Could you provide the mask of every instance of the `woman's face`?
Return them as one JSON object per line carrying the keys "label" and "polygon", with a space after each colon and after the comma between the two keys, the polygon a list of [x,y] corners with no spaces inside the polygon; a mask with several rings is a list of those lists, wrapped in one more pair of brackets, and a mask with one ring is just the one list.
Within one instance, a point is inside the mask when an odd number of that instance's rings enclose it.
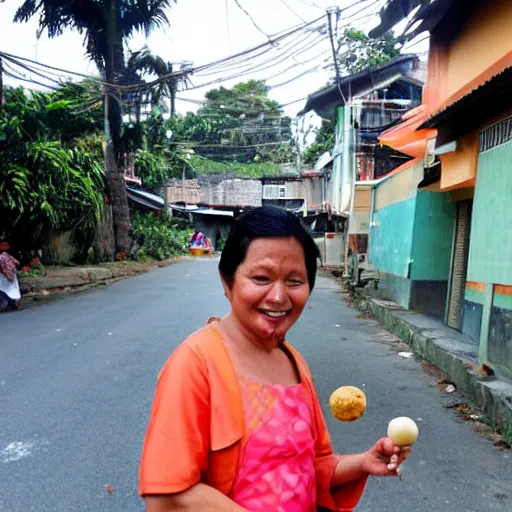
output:
{"label": "woman's face", "polygon": [[293,237],[287,238],[264,238],[255,240],[249,245],[245,259],[238,267],[231,287],[225,286],[226,294],[231,303],[232,311],[238,322],[248,333],[262,341],[269,340],[280,340],[299,317],[310,295],[304,252],[300,243]]}

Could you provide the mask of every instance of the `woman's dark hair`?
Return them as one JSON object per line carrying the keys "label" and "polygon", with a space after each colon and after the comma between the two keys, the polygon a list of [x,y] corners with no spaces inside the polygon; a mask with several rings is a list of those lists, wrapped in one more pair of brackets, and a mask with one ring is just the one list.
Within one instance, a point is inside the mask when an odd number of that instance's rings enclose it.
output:
{"label": "woman's dark hair", "polygon": [[226,283],[231,287],[237,269],[244,260],[250,243],[256,239],[274,237],[295,237],[304,250],[305,261],[310,291],[312,291],[315,283],[317,264],[319,253],[317,246],[311,237],[301,224],[297,217],[283,209],[275,207],[261,207],[249,211],[240,216],[235,220],[224,246],[219,263],[219,270]]}

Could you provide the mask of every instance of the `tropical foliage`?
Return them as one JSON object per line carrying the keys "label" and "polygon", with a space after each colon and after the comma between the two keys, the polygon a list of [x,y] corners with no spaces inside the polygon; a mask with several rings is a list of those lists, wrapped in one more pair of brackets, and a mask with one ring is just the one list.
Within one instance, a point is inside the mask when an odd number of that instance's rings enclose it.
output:
{"label": "tropical foliage", "polygon": [[187,227],[164,215],[158,217],[155,213],[143,214],[135,211],[132,215],[133,234],[135,242],[138,247],[136,258],[141,259],[148,257],[154,258],[161,261],[167,259],[177,256],[186,252],[188,241],[193,231],[192,227]]}
{"label": "tropical foliage", "polygon": [[400,54],[400,40],[394,37],[393,33],[389,32],[378,38],[370,38],[365,32],[352,28],[347,28],[339,42],[340,48],[340,63],[343,70],[348,74],[353,74],[368,68],[379,66],[399,56]]}
{"label": "tropical foliage", "polygon": [[[173,2],[169,0],[149,0],[142,2],[135,2],[131,0],[83,0],[79,1],[61,0],[25,0],[16,12],[15,21],[26,22],[34,16],[39,16],[39,31],[47,30],[50,38],[61,35],[65,29],[72,29],[84,35],[84,46],[89,57],[97,66],[108,84],[118,84],[123,77],[125,68],[124,43],[133,33],[139,31],[149,35],[152,29],[169,25],[166,11]],[[130,236],[130,223],[126,191],[124,181],[118,171],[122,126],[122,118],[121,105],[115,91],[111,90],[106,108],[108,116],[109,135],[106,139],[106,179],[112,200],[117,250],[122,253],[128,253],[132,242]]]}
{"label": "tropical foliage", "polygon": [[[43,246],[51,231],[73,231],[85,244],[94,232],[97,215],[104,198],[104,185],[102,151],[102,140],[96,133],[97,125],[92,112],[75,113],[73,109],[74,99],[62,100],[61,92],[52,94],[33,92],[29,98],[22,89],[4,89],[5,103],[0,115],[0,236],[7,237],[21,259],[30,257],[30,252]],[[75,138],[79,133],[83,139]]]}
{"label": "tropical foliage", "polygon": [[335,142],[335,123],[330,120],[322,120],[321,126],[316,134],[315,142],[312,144],[304,151],[303,156],[304,163],[308,165],[314,165],[320,156],[326,152],[332,153]]}

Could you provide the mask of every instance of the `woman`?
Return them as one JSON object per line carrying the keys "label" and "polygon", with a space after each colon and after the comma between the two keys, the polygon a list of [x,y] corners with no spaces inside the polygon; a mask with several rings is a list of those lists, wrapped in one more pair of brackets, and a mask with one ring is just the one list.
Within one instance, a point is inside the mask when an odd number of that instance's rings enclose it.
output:
{"label": "woman", "polygon": [[227,317],[212,323],[193,334],[175,350],[160,373],[150,421],[144,445],[140,469],[140,493],[145,499],[147,512],[194,511],[311,512],[324,507],[330,510],[352,511],[362,495],[368,475],[398,475],[398,468],[409,452],[394,446],[390,439],[381,439],[367,452],[355,455],[333,455],[325,422],[307,365],[298,352],[284,341],[286,333],[299,317],[314,286],[318,251],[312,239],[292,214],[276,208],[258,208],[237,219],[225,245],[219,264],[221,280],[232,309]]}
{"label": "woman", "polygon": [[0,312],[18,308],[21,296],[16,267],[19,265],[19,262],[6,251],[10,251],[10,246],[8,242],[2,241],[0,244]]}

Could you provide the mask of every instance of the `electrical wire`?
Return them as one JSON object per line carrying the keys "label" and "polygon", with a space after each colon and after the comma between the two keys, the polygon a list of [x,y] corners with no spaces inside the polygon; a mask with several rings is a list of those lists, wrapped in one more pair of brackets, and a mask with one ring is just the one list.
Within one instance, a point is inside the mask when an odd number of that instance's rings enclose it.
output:
{"label": "electrical wire", "polygon": [[277,84],[272,85],[268,85],[268,88],[271,90],[287,85],[303,77],[304,76],[316,71],[318,71],[321,66],[322,65],[320,65],[315,66],[315,67],[305,71],[298,75],[284,82]]}
{"label": "electrical wire", "polygon": [[290,7],[286,1],[287,0],[280,0],[281,3],[293,14],[303,22],[306,23],[306,20],[301,16],[292,8]]}
{"label": "electrical wire", "polygon": [[210,144],[194,143],[194,141],[171,141],[167,144],[176,145],[184,145],[194,147],[214,148],[237,149],[245,149],[258,148],[267,146],[271,146],[280,145],[284,142],[270,142],[258,144],[248,145],[240,145],[240,146],[221,144]]}
{"label": "electrical wire", "polygon": [[150,88],[174,77],[182,77],[197,70],[207,69],[219,64],[230,61],[238,57],[248,56],[255,51],[265,47],[271,46],[278,42],[283,40],[296,33],[306,29],[318,22],[322,18],[318,18],[306,24],[293,27],[288,31],[282,31],[272,37],[270,41],[242,51],[238,53],[198,67],[185,71],[181,71],[167,74],[153,81],[142,84],[125,85],[108,83],[98,77],[77,72],[38,62],[27,58],[14,55],[0,51],[0,56],[6,57],[31,64],[31,66],[59,72],[64,74],[91,80],[108,87],[126,91]]}
{"label": "electrical wire", "polygon": [[225,5],[226,23],[226,27],[228,38],[229,43],[232,44],[230,27],[229,24],[229,0],[225,0]]}
{"label": "electrical wire", "polygon": [[310,7],[314,7],[320,10],[324,11],[324,8],[321,7],[317,4],[312,1],[308,2],[305,0],[297,0],[301,3]]}
{"label": "electrical wire", "polygon": [[250,20],[256,29],[264,35],[270,40],[271,36],[261,29],[247,10],[240,4],[239,0],[234,0],[235,4],[241,9]]}
{"label": "electrical wire", "polygon": [[419,40],[411,44],[410,44],[412,41],[404,46],[403,49],[405,50],[409,50],[409,49],[430,39],[430,34],[427,35]]}
{"label": "electrical wire", "polygon": [[[274,54],[278,54],[277,48],[269,49],[268,48],[255,55],[251,56],[250,60],[246,59],[238,61],[234,63],[229,62],[221,66],[214,68],[214,72],[210,70],[206,73],[195,73],[195,76],[209,76],[217,74],[220,72],[225,72],[238,69],[252,65],[252,61],[261,56],[270,53],[270,58],[268,58],[267,62],[271,62],[275,58]],[[305,42],[307,45],[307,40],[315,36],[314,32],[306,34],[301,33],[279,49],[287,51],[291,49],[296,49],[298,44],[303,45]]]}
{"label": "electrical wire", "polygon": [[280,104],[279,107],[282,108],[286,107],[291,105],[308,99],[310,97],[308,96],[305,97],[288,102],[289,103]]}
{"label": "electrical wire", "polygon": [[[322,30],[321,17],[309,22],[284,30],[271,37],[268,42],[263,43],[216,61],[183,71],[169,73],[152,81],[139,84],[110,84],[97,77],[71,71],[41,63],[28,59],[1,52],[0,56],[9,57],[11,63],[18,65],[23,63],[24,68],[41,76],[47,80],[53,80],[44,73],[58,76],[57,72],[92,80],[106,88],[112,95],[115,91],[128,92],[146,91],[163,82],[188,77],[188,73],[194,73],[199,76],[211,76],[222,71],[224,75],[214,80],[191,86],[189,90],[198,89],[229,80],[240,78],[249,74],[265,72],[288,59],[294,59],[298,67],[310,62],[313,58],[298,63],[296,57],[309,51],[326,40],[327,36]],[[346,20],[381,2],[375,2],[344,18]],[[255,64],[254,56],[265,56],[269,57]],[[351,4],[338,12],[347,11],[357,4]],[[273,76],[279,76],[295,67],[295,65]],[[302,74],[283,83],[284,85],[300,78]],[[230,74],[226,73],[236,70],[239,72]],[[279,47],[279,43],[285,43],[283,47]],[[308,69],[305,73],[313,71]]]}

